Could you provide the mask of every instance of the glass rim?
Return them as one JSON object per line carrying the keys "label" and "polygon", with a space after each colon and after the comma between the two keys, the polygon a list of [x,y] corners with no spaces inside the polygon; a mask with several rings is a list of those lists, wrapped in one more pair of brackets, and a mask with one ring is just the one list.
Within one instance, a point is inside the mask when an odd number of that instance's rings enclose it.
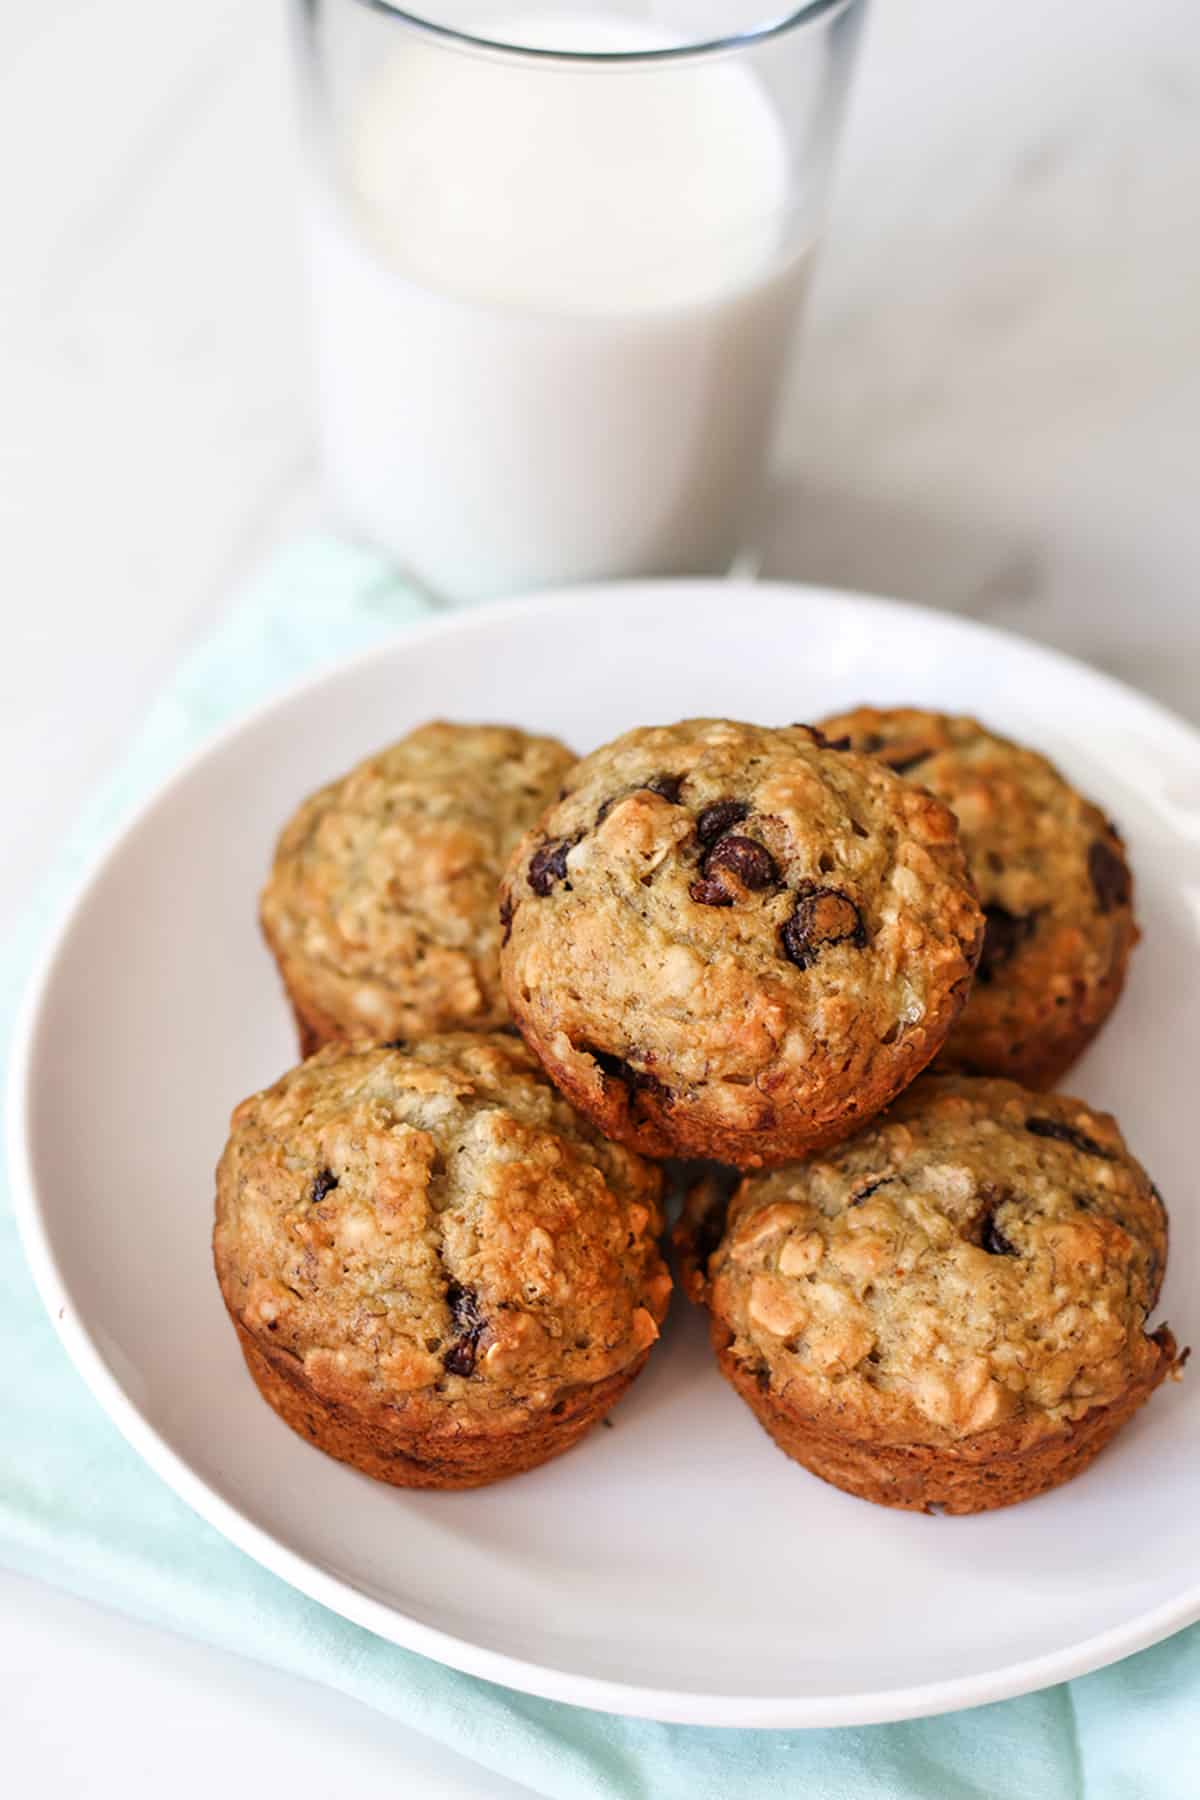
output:
{"label": "glass rim", "polygon": [[[393,0],[360,0],[367,8],[443,42],[496,56],[578,66],[661,64],[749,48],[807,27],[860,4],[863,0],[810,0],[745,31],[663,47],[622,50],[575,50],[523,45],[499,39],[493,39],[438,22],[414,12]],[[307,0],[307,11],[315,11],[315,0]]]}

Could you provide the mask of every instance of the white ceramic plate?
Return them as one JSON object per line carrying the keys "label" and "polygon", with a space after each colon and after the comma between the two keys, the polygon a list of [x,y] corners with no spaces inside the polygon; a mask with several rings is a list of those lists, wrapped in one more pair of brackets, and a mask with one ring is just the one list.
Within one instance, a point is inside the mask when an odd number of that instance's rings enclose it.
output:
{"label": "white ceramic plate", "polygon": [[663,1341],[614,1420],[564,1460],[489,1491],[416,1495],[377,1485],[311,1450],[265,1409],[245,1372],[209,1266],[211,1175],[233,1103],[294,1061],[293,1033],[255,924],[255,898],[277,829],[301,795],[429,715],[516,721],[588,748],[633,724],[715,713],[783,723],[867,699],[971,710],[1047,751],[1118,819],[1131,841],[1145,934],[1119,1014],[1071,1079],[1077,1091],[1114,1110],[1174,1207],[1164,1311],[1184,1342],[1198,1327],[1200,1247],[1192,1172],[1200,1039],[1200,738],[1112,680],[1013,638],[913,607],[800,588],[685,582],[591,589],[442,620],[293,690],[220,737],[179,772],[119,837],[85,882],[34,988],[16,1046],[10,1123],[14,1184],[29,1255],[51,1316],[93,1391],[140,1453],[196,1510],[281,1577],[390,1640],[505,1684],[584,1705],[702,1724],[803,1726],[883,1721],[993,1700],[1089,1670],[1200,1617],[1200,1379],[1167,1386],[1079,1482],[1019,1508],[973,1519],[897,1515],[838,1493],[783,1459],[716,1373],[699,1321],[678,1298]]}

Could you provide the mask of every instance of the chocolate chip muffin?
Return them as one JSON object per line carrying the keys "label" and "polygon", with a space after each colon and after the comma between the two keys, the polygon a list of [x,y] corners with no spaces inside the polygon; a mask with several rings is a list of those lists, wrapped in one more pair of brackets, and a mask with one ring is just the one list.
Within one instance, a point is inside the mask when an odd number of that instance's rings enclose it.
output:
{"label": "chocolate chip muffin", "polygon": [[954,811],[988,924],[974,988],[938,1066],[1011,1077],[1037,1088],[1050,1087],[1066,1072],[1104,1023],[1120,995],[1130,952],[1137,939],[1132,881],[1120,836],[1097,808],[1073,789],[1045,757],[986,731],[975,719],[912,709],[861,709],[823,721],[823,731],[857,751],[871,753],[933,792]]}
{"label": "chocolate chip muffin", "polygon": [[871,758],[834,751],[805,726],[769,729],[718,719],[629,732],[576,765],[562,797],[526,836],[510,863],[501,891],[503,978],[513,1018],[557,1084],[606,1134],[652,1156],[708,1156],[747,1168],[780,1161],[842,1138],[886,1104],[938,1051],[965,997],[982,937],[982,923],[949,810]]}
{"label": "chocolate chip muffin", "polygon": [[283,832],[261,904],[261,922],[296,1015],[303,1055],[327,1041],[365,1036],[381,1039],[457,1028],[488,1029],[507,1023],[498,967],[497,883],[514,844],[558,790],[575,757],[557,741],[508,727],[434,722],[417,730],[306,800]]}
{"label": "chocolate chip muffin", "polygon": [[627,1151],[605,1142],[576,1116],[514,1035],[455,1033],[406,1048],[332,1044],[236,1109],[218,1172],[214,1256],[220,1287],[251,1373],[268,1402],[292,1428],[330,1455],[397,1486],[463,1489],[524,1471],[572,1447],[614,1403],[642,1367],[667,1309],[671,1281],[659,1253],[660,1173]]}
{"label": "chocolate chip muffin", "polygon": [[723,1373],[783,1450],[825,1480],[863,1498],[910,1510],[980,1511],[1023,1500],[1060,1484],[1085,1468],[1167,1374],[1183,1366],[1168,1327],[1146,1331],[1166,1265],[1167,1227],[1162,1200],[1109,1116],[1063,1096],[1040,1096],[1004,1080],[925,1075],[881,1119],[826,1158],[746,1178],[723,1216],[714,1190],[696,1191],[680,1229],[688,1291],[709,1306],[713,1341]]}

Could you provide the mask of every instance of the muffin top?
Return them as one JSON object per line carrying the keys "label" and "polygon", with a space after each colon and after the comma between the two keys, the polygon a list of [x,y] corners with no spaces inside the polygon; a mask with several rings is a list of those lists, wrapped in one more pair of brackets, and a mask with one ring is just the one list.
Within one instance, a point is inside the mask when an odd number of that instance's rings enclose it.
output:
{"label": "muffin top", "polygon": [[632,1364],[656,1338],[672,1286],[656,1244],[661,1227],[659,1170],[596,1135],[553,1089],[521,1042],[509,1034],[455,1033],[406,1048],[332,1044],[236,1109],[218,1173],[214,1256],[226,1305],[254,1339],[295,1358],[318,1395],[364,1416],[400,1408],[416,1429],[451,1411],[454,1419],[518,1424],[577,1386],[600,1381]]}
{"label": "muffin top", "polygon": [[868,757],[832,751],[806,726],[771,729],[723,720],[700,719],[630,732],[576,764],[564,792],[515,851],[502,888],[502,965],[509,1002],[520,1028],[561,1086],[609,1133],[651,1154],[710,1154],[744,1166],[783,1158],[845,1133],[888,1100],[935,1054],[963,1000],[983,927],[950,814],[942,804]]}
{"label": "muffin top", "polygon": [[1034,1086],[1050,1085],[1068,1067],[1115,1001],[1129,951],[1138,936],[1132,909],[1132,881],[1120,837],[1101,811],[1075,791],[1045,757],[991,733],[975,719],[907,708],[882,710],[866,707],[824,720],[820,729],[858,751],[872,754],[937,795],[955,814],[987,923],[975,986],[943,1052],[943,1064],[972,1072],[1016,1075]]}
{"label": "muffin top", "polygon": [[557,741],[508,727],[434,722],[412,732],[306,800],[284,830],[261,902],[261,920],[309,1043],[359,1036],[389,1037],[458,1027],[489,1028],[507,1021],[499,977],[496,888],[506,860],[518,838],[558,790],[575,757]]}
{"label": "muffin top", "polygon": [[924,1076],[880,1119],[829,1157],[746,1178],[732,1199],[717,1250],[709,1257],[704,1233],[722,1231],[698,1195],[690,1208],[689,1288],[729,1330],[733,1355],[800,1415],[835,1415],[848,1435],[884,1442],[939,1443],[1003,1428],[1030,1442],[1121,1396],[1161,1355],[1144,1328],[1159,1291],[1168,1245],[1162,1198],[1126,1147],[1113,1118],[1066,1097],[1035,1095],[1005,1080]]}

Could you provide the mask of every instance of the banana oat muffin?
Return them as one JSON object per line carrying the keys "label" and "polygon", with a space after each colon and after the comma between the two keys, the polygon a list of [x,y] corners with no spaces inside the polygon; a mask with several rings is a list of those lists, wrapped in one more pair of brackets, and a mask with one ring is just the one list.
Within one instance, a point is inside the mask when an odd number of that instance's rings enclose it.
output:
{"label": "banana oat muffin", "polygon": [[572,1447],[641,1370],[665,1313],[672,1284],[658,1250],[660,1173],[632,1154],[599,1138],[552,1088],[524,1046],[511,1034],[455,1033],[408,1048],[332,1044],[236,1109],[218,1173],[213,1259],[248,1367],[265,1398],[295,1430],[334,1457],[397,1486],[469,1488],[526,1470]]}
{"label": "banana oat muffin", "polygon": [[379,1039],[457,1028],[488,1029],[507,1023],[498,970],[497,883],[514,844],[558,790],[575,757],[557,741],[511,728],[434,722],[414,731],[306,800],[284,830],[261,902],[261,923],[295,1011],[303,1055],[327,1041],[365,1036]]}
{"label": "banana oat muffin", "polygon": [[1166,1375],[1183,1365],[1168,1327],[1146,1332],[1164,1273],[1168,1232],[1161,1197],[1125,1145],[1113,1119],[1067,1097],[1036,1095],[1004,1080],[926,1075],[884,1116],[829,1157],[744,1179],[723,1216],[715,1191],[696,1190],[679,1231],[689,1293],[709,1306],[712,1337],[723,1372],[781,1448],[817,1475],[856,1495],[899,1508],[969,1513],[1014,1503],[1060,1484],[1084,1469]]}
{"label": "banana oat muffin", "polygon": [[513,1017],[557,1085],[608,1135],[652,1156],[710,1156],[745,1168],[777,1162],[844,1137],[891,1100],[937,1052],[963,1002],[981,942],[982,922],[949,810],[871,758],[832,751],[806,726],[769,729],[730,721],[702,719],[628,733],[578,763],[564,791],[514,853],[501,890],[502,973]]}
{"label": "banana oat muffin", "polygon": [[1097,1033],[1120,995],[1130,952],[1137,939],[1131,877],[1120,837],[1099,809],[1076,792],[1045,757],[990,733],[974,719],[911,709],[861,709],[823,721],[823,731],[857,751],[872,753],[933,792],[954,811],[987,922],[975,985],[938,1065],[971,1073],[1006,1075],[1037,1088],[1053,1086]]}

